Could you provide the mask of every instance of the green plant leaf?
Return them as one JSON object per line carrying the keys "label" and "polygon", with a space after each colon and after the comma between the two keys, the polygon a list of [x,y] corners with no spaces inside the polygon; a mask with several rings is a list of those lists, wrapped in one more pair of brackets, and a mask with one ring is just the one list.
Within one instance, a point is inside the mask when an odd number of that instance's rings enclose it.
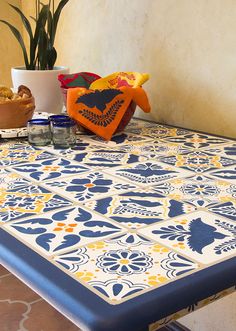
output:
{"label": "green plant leaf", "polygon": [[25,64],[26,69],[29,69],[29,64],[28,57],[25,45],[22,37],[19,31],[12,25],[6,21],[4,20],[0,20],[0,21],[9,27],[13,34],[16,38],[20,45],[23,53]]}
{"label": "green plant leaf", "polygon": [[34,38],[33,37],[32,29],[30,23],[26,17],[21,10],[17,7],[11,4],[9,4],[19,15],[21,18],[22,22],[25,27],[26,30],[28,34],[30,39]]}
{"label": "green plant leaf", "polygon": [[48,5],[44,5],[41,10],[39,14],[39,16],[36,22],[36,24],[34,36],[34,46],[36,50],[36,46],[37,48],[39,38],[40,30],[45,27],[47,20],[48,13],[49,9],[49,7]]}
{"label": "green plant leaf", "polygon": [[40,70],[44,70],[48,69],[47,66],[47,55],[48,43],[48,39],[47,34],[44,28],[42,27],[39,32],[38,49],[38,54],[39,66]]}
{"label": "green plant leaf", "polygon": [[51,42],[53,46],[54,44],[57,28],[58,23],[61,13],[61,12],[64,7],[68,2],[70,0],[61,0],[53,16],[53,22],[52,33],[50,37],[51,37]]}
{"label": "green plant leaf", "polygon": [[57,53],[55,48],[54,47],[50,49],[48,49],[47,59],[48,61],[48,69],[51,70],[52,70],[56,61],[57,57]]}

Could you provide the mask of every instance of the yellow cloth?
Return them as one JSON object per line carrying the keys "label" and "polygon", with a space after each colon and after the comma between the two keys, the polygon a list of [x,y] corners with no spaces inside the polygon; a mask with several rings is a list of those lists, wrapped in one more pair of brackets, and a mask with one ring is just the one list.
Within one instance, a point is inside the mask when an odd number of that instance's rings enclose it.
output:
{"label": "yellow cloth", "polygon": [[141,86],[149,79],[149,75],[145,73],[142,74],[138,72],[116,72],[108,76],[98,79],[95,81],[90,85],[90,89],[94,90],[95,89],[119,88],[124,86],[131,87],[137,87]]}

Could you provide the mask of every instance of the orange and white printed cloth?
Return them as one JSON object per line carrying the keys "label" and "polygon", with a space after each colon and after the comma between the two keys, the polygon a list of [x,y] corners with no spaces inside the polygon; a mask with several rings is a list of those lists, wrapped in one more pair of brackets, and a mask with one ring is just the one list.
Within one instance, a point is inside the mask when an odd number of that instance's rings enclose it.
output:
{"label": "orange and white printed cloth", "polygon": [[[85,88],[77,88],[69,89],[67,95],[67,111],[70,117],[76,120],[81,125],[106,140],[110,140],[118,127],[128,108],[133,101],[138,106],[145,112],[150,112],[150,107],[147,95],[143,88],[141,86],[148,78],[148,74],[130,73],[116,73],[106,77],[102,78],[95,81],[91,84],[89,89]],[[122,77],[123,82],[120,81]]]}

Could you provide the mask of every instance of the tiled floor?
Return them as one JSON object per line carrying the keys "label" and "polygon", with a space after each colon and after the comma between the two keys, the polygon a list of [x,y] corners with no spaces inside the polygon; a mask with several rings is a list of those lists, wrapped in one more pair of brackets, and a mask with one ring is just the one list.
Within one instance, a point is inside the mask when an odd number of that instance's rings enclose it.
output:
{"label": "tiled floor", "polygon": [[3,331],[80,331],[77,327],[62,315],[39,296],[10,273],[4,267],[0,265],[0,330]]}

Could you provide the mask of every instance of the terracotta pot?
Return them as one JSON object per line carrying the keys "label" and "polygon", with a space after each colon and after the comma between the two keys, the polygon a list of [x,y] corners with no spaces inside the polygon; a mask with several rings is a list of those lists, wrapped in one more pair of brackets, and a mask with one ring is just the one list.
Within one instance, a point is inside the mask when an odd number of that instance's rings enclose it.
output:
{"label": "terracotta pot", "polygon": [[33,115],[35,107],[35,103],[34,96],[30,98],[22,99],[0,103],[0,129],[7,129],[24,127],[27,125],[27,121],[31,119]]}

